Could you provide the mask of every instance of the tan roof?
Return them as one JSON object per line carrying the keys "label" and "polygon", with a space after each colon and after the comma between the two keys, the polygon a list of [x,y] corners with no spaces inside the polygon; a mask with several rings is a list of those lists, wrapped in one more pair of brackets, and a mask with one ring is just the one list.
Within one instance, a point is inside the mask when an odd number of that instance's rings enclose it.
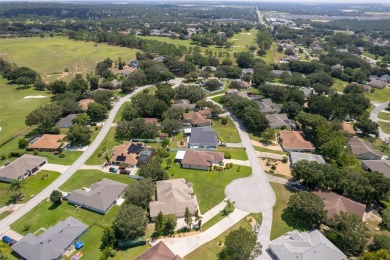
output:
{"label": "tan roof", "polygon": [[327,212],[328,219],[329,218],[333,218],[334,214],[339,214],[341,211],[347,213],[353,213],[357,214],[362,219],[366,208],[366,205],[356,202],[352,200],[339,195],[333,192],[322,190],[318,190],[320,191],[313,192],[322,199],[324,203],[324,208]]}
{"label": "tan roof", "polygon": [[211,120],[208,119],[201,115],[200,113],[196,112],[190,112],[188,113],[184,113],[183,116],[184,120],[188,121],[192,125],[198,125],[211,124]]}
{"label": "tan roof", "polygon": [[287,149],[302,149],[311,150],[315,149],[311,142],[306,141],[303,137],[303,133],[300,131],[290,131],[286,130],[280,132],[280,137],[282,140],[283,146]]}
{"label": "tan roof", "polygon": [[367,142],[364,141],[355,136],[350,139],[349,139],[348,143],[352,151],[353,155],[358,156],[366,154],[371,154],[373,158],[371,159],[380,158],[383,156],[381,152],[373,149],[371,143]]}
{"label": "tan roof", "polygon": [[244,81],[240,81],[238,82],[239,84],[240,89],[241,88],[245,88],[245,89],[249,88],[249,83]]}
{"label": "tan roof", "polygon": [[126,163],[130,165],[136,165],[138,162],[138,153],[137,153],[135,148],[144,147],[144,143],[135,143],[127,141],[122,144],[113,148],[113,154],[110,161],[113,162],[121,163]]}
{"label": "tan roof", "polygon": [[31,149],[43,149],[54,150],[60,148],[63,144],[64,143],[60,141],[63,141],[66,136],[67,135],[60,135],[44,134],[37,140],[32,144],[28,147]]}
{"label": "tan roof", "polygon": [[343,123],[342,125],[343,129],[345,132],[350,134],[353,135],[355,134],[355,131],[352,124],[347,123]]}
{"label": "tan roof", "polygon": [[144,123],[146,124],[150,124],[148,123],[153,124],[157,124],[157,120],[158,122],[157,118],[142,118],[144,119]]}
{"label": "tan roof", "polygon": [[94,103],[95,101],[92,99],[81,99],[78,103],[81,110],[86,111],[88,110],[88,106],[90,103]]}
{"label": "tan roof", "polygon": [[204,109],[197,111],[199,114],[205,117],[210,118],[211,116],[211,109],[207,108],[208,109]]}
{"label": "tan roof", "polygon": [[0,167],[0,176],[9,179],[18,179],[18,178],[26,173],[26,171],[31,171],[42,163],[48,160],[46,159],[48,158],[43,157],[26,154],[25,154],[6,166],[2,167]]}
{"label": "tan roof", "polygon": [[153,218],[157,216],[160,211],[165,215],[169,214],[173,214],[179,217],[183,217],[187,206],[189,210],[193,215],[198,209],[198,205],[193,190],[192,185],[186,183],[185,179],[177,179],[161,181],[156,182],[157,190],[157,201],[150,202],[150,217]]}
{"label": "tan roof", "polygon": [[187,150],[181,163],[187,165],[203,166],[210,167],[213,163],[217,164],[222,161],[223,161],[224,157],[224,153],[222,152],[201,151],[197,150]]}
{"label": "tan roof", "polygon": [[184,259],[179,256],[174,254],[166,245],[163,241],[161,241],[147,251],[142,254],[136,258],[134,259],[137,260],[182,260]]}

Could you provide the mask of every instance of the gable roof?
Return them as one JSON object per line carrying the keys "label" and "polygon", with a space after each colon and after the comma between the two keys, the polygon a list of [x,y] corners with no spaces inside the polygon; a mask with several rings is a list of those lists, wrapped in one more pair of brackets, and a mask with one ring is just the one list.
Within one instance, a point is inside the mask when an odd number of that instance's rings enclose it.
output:
{"label": "gable roof", "polygon": [[369,82],[368,85],[372,87],[379,88],[385,88],[387,84],[387,82],[380,80],[373,80]]}
{"label": "gable roof", "polygon": [[301,232],[294,230],[270,242],[269,246],[273,253],[278,259],[283,260],[292,260],[290,259],[299,260],[323,260],[327,259],[338,260],[346,259],[346,255],[341,251],[321,233],[317,230],[306,232]]}
{"label": "gable roof", "polygon": [[196,112],[205,117],[211,117],[211,109],[209,108],[204,108],[206,109],[199,110]]}
{"label": "gable roof", "polygon": [[62,141],[65,139],[66,135],[57,135],[49,134],[45,134],[40,137],[33,143],[29,145],[29,148],[32,149],[47,149],[54,150],[59,148],[64,144],[60,141]]}
{"label": "gable roof", "polygon": [[68,128],[73,125],[73,119],[76,118],[77,114],[70,114],[65,117],[61,118],[56,124],[57,127],[64,128]]}
{"label": "gable roof", "polygon": [[354,156],[358,156],[366,154],[371,154],[372,158],[378,159],[382,157],[383,155],[381,152],[376,150],[372,149],[372,145],[368,142],[366,142],[362,140],[355,136],[351,138],[350,138],[348,142]]}
{"label": "gable roof", "polygon": [[196,104],[191,104],[191,102],[187,99],[182,99],[178,100],[174,100],[172,106],[175,107],[179,107],[185,109],[194,109],[196,106]]}
{"label": "gable roof", "polygon": [[184,260],[179,256],[174,254],[166,245],[163,241],[160,241],[160,242],[136,258],[134,259],[137,260]]}
{"label": "gable roof", "polygon": [[191,144],[201,143],[204,144],[214,144],[218,143],[218,136],[216,132],[209,126],[205,127],[193,128],[191,128],[191,134],[189,142]]}
{"label": "gable roof", "polygon": [[122,194],[127,187],[127,185],[123,183],[111,180],[105,178],[98,182],[95,183],[90,186],[90,190],[79,189],[72,191],[68,197],[68,200],[75,204],[80,205],[84,205],[106,212],[120,195]]}
{"label": "gable roof", "polygon": [[350,134],[353,135],[355,134],[355,131],[352,124],[347,123],[343,122],[342,125],[343,129],[345,132]]}
{"label": "gable roof", "polygon": [[317,162],[321,164],[325,164],[325,161],[321,155],[308,153],[294,152],[290,152],[291,162],[291,163],[295,164],[300,161],[305,160],[309,161],[313,161]]}
{"label": "gable roof", "polygon": [[280,138],[283,144],[283,147],[287,149],[291,149],[310,150],[314,150],[315,148],[311,142],[307,141],[303,138],[303,133],[300,131],[291,131],[285,130],[280,132]]}
{"label": "gable roof", "polygon": [[347,213],[353,213],[357,214],[362,219],[366,208],[366,205],[360,203],[344,197],[333,192],[325,190],[319,190],[314,192],[314,193],[322,199],[324,203],[324,208],[327,212],[328,219],[329,218],[333,218],[334,214],[339,214],[341,211]]}
{"label": "gable roof", "polygon": [[0,167],[0,176],[9,179],[17,179],[27,171],[30,171],[45,161],[47,161],[47,158],[28,154],[25,154],[6,166]]}
{"label": "gable roof", "polygon": [[160,211],[165,215],[169,214],[173,214],[177,216],[184,216],[185,210],[188,206],[189,211],[193,214],[199,209],[197,203],[192,186],[186,182],[182,177],[181,179],[177,179],[161,181],[156,182],[157,189],[156,194],[157,194],[156,201],[150,202],[150,217],[153,218],[157,216]]}
{"label": "gable roof", "polygon": [[65,220],[57,223],[56,225],[49,228],[43,233],[40,235],[38,237],[30,233],[18,242],[13,245],[12,248],[15,252],[21,256],[26,259],[32,260],[51,259],[56,259],[60,257],[71,243],[88,229],[87,225],[72,217],[69,217]]}
{"label": "gable roof", "polygon": [[283,113],[284,114],[268,114],[266,115],[266,119],[268,120],[271,127],[277,127],[288,126],[292,123],[291,122],[288,118],[287,114]]}
{"label": "gable roof", "polygon": [[202,166],[209,167],[214,163],[218,163],[224,160],[224,153],[220,152],[203,151],[187,150],[186,151],[181,163],[187,165]]}
{"label": "gable roof", "polygon": [[183,116],[184,120],[188,121],[192,125],[200,125],[211,124],[211,120],[208,119],[204,116],[198,112],[191,112],[187,113],[184,113]]}
{"label": "gable roof", "polygon": [[258,104],[260,108],[261,112],[266,113],[274,113],[276,111],[281,109],[281,106],[276,104],[274,104],[272,100],[268,98],[269,99],[262,99]]}
{"label": "gable roof", "polygon": [[86,111],[88,110],[88,106],[90,103],[94,103],[95,101],[92,99],[81,99],[78,103],[81,110]]}
{"label": "gable roof", "polygon": [[385,176],[389,178],[390,178],[390,161],[382,160],[363,160],[362,163],[362,165],[366,168],[370,169],[372,171],[376,171],[381,173]]}

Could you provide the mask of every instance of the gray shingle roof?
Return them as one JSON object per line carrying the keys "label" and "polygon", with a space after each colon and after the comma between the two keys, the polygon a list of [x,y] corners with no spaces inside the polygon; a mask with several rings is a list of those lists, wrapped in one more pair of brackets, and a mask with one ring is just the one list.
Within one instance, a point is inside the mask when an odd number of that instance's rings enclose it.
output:
{"label": "gray shingle roof", "polygon": [[191,136],[189,142],[190,145],[203,144],[208,144],[213,145],[218,144],[218,137],[216,132],[210,127],[200,127],[196,128],[191,128]]}
{"label": "gray shingle roof", "polygon": [[376,171],[381,173],[385,176],[389,178],[390,178],[390,161],[382,160],[363,160],[362,163],[363,167],[366,168],[370,169],[372,171]]}
{"label": "gray shingle roof", "polygon": [[30,171],[44,162],[47,161],[47,158],[43,157],[26,154],[17,159],[13,162],[6,166],[0,168],[0,176],[10,179],[17,179],[22,175],[28,171]]}
{"label": "gray shingle roof", "polygon": [[71,114],[67,116],[60,119],[56,124],[57,127],[64,128],[69,128],[73,123],[73,119],[78,115],[76,114]]}
{"label": "gray shingle roof", "polygon": [[311,161],[315,161],[321,164],[325,164],[325,161],[321,155],[314,154],[308,153],[295,152],[291,152],[290,155],[291,159],[291,163],[295,164],[300,161],[304,160]]}
{"label": "gray shingle roof", "polygon": [[47,229],[44,233],[37,237],[31,233],[27,235],[21,240],[12,246],[12,249],[25,259],[33,260],[52,259],[56,259],[60,257],[65,251],[69,245],[71,245],[74,241],[76,239],[88,229],[87,225],[72,217],[68,217],[67,219]]}

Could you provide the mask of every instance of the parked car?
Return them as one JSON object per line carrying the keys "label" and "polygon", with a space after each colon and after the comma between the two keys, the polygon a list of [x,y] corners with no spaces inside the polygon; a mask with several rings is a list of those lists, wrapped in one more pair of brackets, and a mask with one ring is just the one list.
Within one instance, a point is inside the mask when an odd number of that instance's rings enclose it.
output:
{"label": "parked car", "polygon": [[8,243],[9,246],[13,246],[14,244],[18,242],[19,241],[17,241],[14,239],[12,239],[10,243]]}
{"label": "parked car", "polygon": [[9,243],[13,240],[11,237],[7,236],[3,236],[2,239],[2,241],[8,244]]}
{"label": "parked car", "polygon": [[120,172],[120,174],[130,174],[131,171],[127,169],[122,169]]}
{"label": "parked car", "polygon": [[109,172],[114,173],[118,173],[118,169],[114,168],[115,167],[110,167],[109,170]]}

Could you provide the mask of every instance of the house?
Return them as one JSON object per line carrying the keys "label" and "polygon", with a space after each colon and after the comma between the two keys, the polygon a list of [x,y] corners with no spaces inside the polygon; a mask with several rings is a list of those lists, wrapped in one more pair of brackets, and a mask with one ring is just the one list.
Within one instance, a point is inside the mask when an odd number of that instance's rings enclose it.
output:
{"label": "house", "polygon": [[172,105],[173,107],[177,107],[181,108],[185,110],[191,110],[195,109],[196,105],[197,104],[191,104],[191,102],[187,99],[182,99],[178,100],[174,100]]}
{"label": "house", "polygon": [[299,61],[299,57],[295,56],[293,56],[289,55],[291,56],[286,56],[281,59],[282,64],[283,63],[287,63],[291,61]]}
{"label": "house", "polygon": [[250,85],[248,82],[239,80],[238,82],[237,80],[239,88],[243,89],[247,89],[251,86]]}
{"label": "house", "polygon": [[207,108],[199,110],[197,112],[204,117],[208,119],[210,119],[212,114],[211,109]]}
{"label": "house", "polygon": [[118,70],[117,73],[117,74],[122,75],[126,77],[127,77],[132,74],[132,73],[136,71],[136,68],[129,66],[124,66],[122,70]]}
{"label": "house", "polygon": [[73,123],[73,119],[76,118],[77,114],[69,114],[69,115],[60,119],[56,124],[57,127],[62,128],[70,128],[70,125],[71,127]]}
{"label": "house", "polygon": [[363,160],[362,163],[362,167],[367,170],[372,171],[380,172],[381,173],[385,176],[389,178],[390,178],[390,161],[386,160]]}
{"label": "house", "polygon": [[342,260],[347,258],[345,254],[341,251],[320,232],[318,230],[314,230],[305,232],[300,232],[296,230],[289,232],[274,240],[269,243],[270,253],[275,256],[276,259],[281,260],[285,260],[300,259],[298,260],[313,259],[322,260],[327,259],[338,260]]}
{"label": "house", "polygon": [[187,207],[193,216],[197,210],[198,212],[198,204],[191,184],[187,183],[185,179],[181,178],[182,179],[176,179],[160,181],[156,181],[156,201],[149,202],[150,208],[150,218],[154,221],[160,211],[165,215],[172,214],[179,218],[184,217],[185,211]]}
{"label": "house", "polygon": [[35,173],[44,165],[47,163],[47,158],[43,157],[25,154],[20,157],[16,159],[16,160],[5,166],[0,167],[0,181],[9,182],[16,180],[22,180]]}
{"label": "house", "polygon": [[242,76],[244,76],[249,73],[252,75],[254,74],[254,72],[253,68],[243,68],[242,71]]}
{"label": "house", "polygon": [[295,121],[293,120],[288,119],[288,118],[287,114],[283,113],[285,114],[266,114],[266,118],[269,122],[271,128],[274,129],[280,129],[284,127],[292,129],[295,129],[296,127]]}
{"label": "house", "polygon": [[291,71],[275,70],[272,70],[271,73],[275,76],[281,78],[284,73],[290,75],[291,77],[292,73]]}
{"label": "house", "polygon": [[155,57],[153,60],[159,62],[163,62],[165,59],[165,57],[160,55],[160,56]]}
{"label": "house", "polygon": [[345,49],[342,48],[340,48],[336,50],[336,52],[341,54],[342,53],[348,53],[348,50],[344,48]]}
{"label": "house", "polygon": [[285,51],[286,50],[294,50],[295,46],[291,44],[284,44]]}
{"label": "house", "polygon": [[355,135],[355,131],[352,124],[347,123],[343,122],[342,125],[342,127],[344,131],[345,132],[351,135]]}
{"label": "house", "polygon": [[28,148],[33,150],[52,151],[62,149],[66,144],[64,141],[66,135],[45,134],[40,137],[36,139],[33,140],[30,144]]}
{"label": "house", "polygon": [[184,155],[182,161],[181,159],[181,164],[182,168],[196,169],[205,170],[209,170],[214,165],[218,165],[222,162],[223,162],[224,157],[224,153],[220,152],[203,151],[195,150],[187,150]]}
{"label": "house", "polygon": [[332,65],[331,68],[333,70],[339,70],[343,71],[344,70],[344,66],[340,64],[335,64],[337,65]]}
{"label": "house", "polygon": [[314,93],[314,89],[310,87],[300,87],[299,89],[302,91],[305,97],[305,99],[307,99],[311,97]]}
{"label": "house", "polygon": [[364,85],[362,86],[364,91],[369,93],[370,91],[371,93],[372,88],[371,87],[367,85]]}
{"label": "house", "polygon": [[87,190],[86,188],[74,190],[70,194],[67,198],[69,202],[76,205],[102,214],[106,214],[109,210],[116,202],[119,197],[123,194],[126,189],[128,185],[123,183],[103,178],[102,180],[93,184]]}
{"label": "house", "polygon": [[295,166],[297,162],[305,160],[311,162],[316,162],[320,164],[325,164],[325,162],[324,158],[320,155],[308,153],[295,152],[291,152],[290,155],[291,168]]}
{"label": "house", "polygon": [[116,79],[113,79],[111,82],[111,83],[113,87],[113,89],[118,89],[120,87],[121,83],[121,82]]}
{"label": "house", "polygon": [[209,126],[205,127],[193,128],[191,130],[191,135],[189,139],[188,146],[190,148],[197,148],[212,149],[216,149],[219,144],[217,133]]}
{"label": "house", "polygon": [[380,78],[380,80],[385,82],[390,83],[390,75],[386,74],[384,76],[383,74]]}
{"label": "house", "polygon": [[357,215],[362,219],[363,219],[366,208],[366,205],[354,201],[327,190],[319,190],[314,192],[314,193],[322,199],[324,204],[324,208],[327,212],[328,219],[332,219],[336,215],[340,214],[340,212],[353,213]]}
{"label": "house", "polygon": [[280,137],[281,145],[284,151],[292,152],[311,151],[315,151],[315,148],[311,142],[305,140],[301,131],[293,131],[285,130],[280,132]]}
{"label": "house", "polygon": [[[183,113],[183,119],[189,123],[192,127],[197,127],[210,126],[211,124],[211,120],[201,114],[201,110],[197,111],[199,112],[195,112]],[[209,115],[205,112],[202,112],[207,115]]]}
{"label": "house", "polygon": [[137,68],[139,64],[139,60],[135,59],[136,60],[131,60],[129,64],[129,66],[133,68]]}
{"label": "house", "polygon": [[116,164],[125,163],[128,167],[133,167],[148,163],[155,150],[151,147],[147,147],[142,143],[138,143],[126,141],[122,144],[113,148],[113,154],[110,160],[111,164]]}
{"label": "house", "polygon": [[239,93],[239,90],[237,89],[229,89],[225,92],[227,96],[228,95],[235,95]]}
{"label": "house", "polygon": [[142,118],[144,119],[144,123],[147,124],[157,124],[158,123],[158,119],[156,118]]}
{"label": "house", "polygon": [[281,106],[273,103],[273,102],[271,99],[267,98],[268,99],[263,99],[259,102],[258,103],[259,106],[261,111],[262,112],[266,114],[271,114],[280,112],[281,108]]}
{"label": "house", "polygon": [[350,139],[349,139],[348,143],[350,147],[355,158],[363,160],[379,160],[382,158],[383,154],[379,151],[372,149],[372,147],[371,143],[362,140],[355,136]]}
{"label": "house", "polygon": [[321,52],[322,50],[323,49],[319,46],[316,46],[312,48],[312,52],[317,54]]}
{"label": "house", "polygon": [[134,259],[137,260],[184,260],[179,255],[175,255],[166,245],[163,241],[160,241],[160,242],[136,258]]}
{"label": "house", "polygon": [[382,89],[386,87],[387,86],[387,82],[380,80],[373,80],[369,82],[368,85],[374,88]]}
{"label": "house", "polygon": [[80,108],[82,111],[86,111],[88,110],[88,106],[90,103],[94,103],[95,101],[92,99],[81,99],[78,103]]}
{"label": "house", "polygon": [[47,229],[43,233],[38,236],[30,233],[12,246],[12,248],[17,254],[25,259],[31,260],[54,259],[61,259],[63,254],[89,229],[87,225],[72,217],[68,217],[68,218]]}

